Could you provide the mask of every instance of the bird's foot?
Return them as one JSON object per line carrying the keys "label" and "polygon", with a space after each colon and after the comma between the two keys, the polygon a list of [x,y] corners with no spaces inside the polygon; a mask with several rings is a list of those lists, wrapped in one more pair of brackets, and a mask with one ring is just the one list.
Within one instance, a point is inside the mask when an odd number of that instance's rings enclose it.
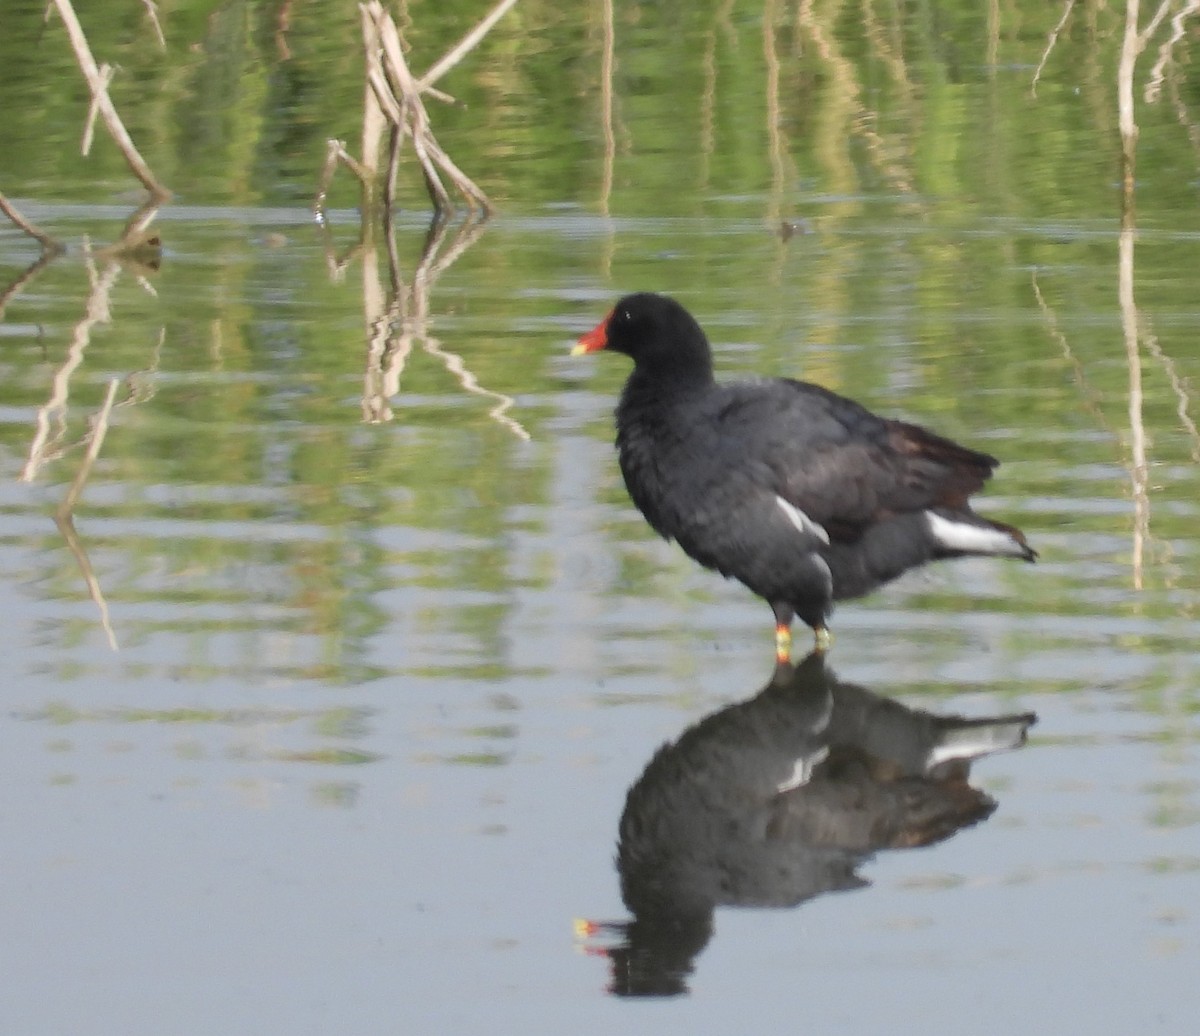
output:
{"label": "bird's foot", "polygon": [[776,648],[776,658],[777,664],[785,664],[791,662],[791,652],[792,638],[790,628],[788,624],[778,623],[775,630]]}
{"label": "bird's foot", "polygon": [[831,648],[833,640],[832,635],[826,626],[822,625],[814,628],[815,650],[822,653],[826,652]]}

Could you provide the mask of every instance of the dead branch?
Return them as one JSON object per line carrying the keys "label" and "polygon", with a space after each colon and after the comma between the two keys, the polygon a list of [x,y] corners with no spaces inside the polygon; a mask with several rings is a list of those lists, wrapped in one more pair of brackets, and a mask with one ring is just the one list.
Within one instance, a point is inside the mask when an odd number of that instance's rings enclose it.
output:
{"label": "dead branch", "polygon": [[481,41],[502,16],[516,4],[517,0],[501,0],[490,12],[428,71],[419,81],[417,85],[422,92],[430,92],[433,84],[454,67]]}
{"label": "dead branch", "polygon": [[56,255],[64,251],[64,246],[23,216],[1,192],[0,194],[0,209],[14,225],[41,244],[44,251]]}
{"label": "dead branch", "polygon": [[1180,77],[1177,73],[1168,75],[1167,80],[1167,87],[1170,99],[1178,122],[1184,129],[1195,152],[1200,156],[1200,127],[1192,117],[1181,94],[1180,87]]}
{"label": "dead branch", "polygon": [[1130,213],[1133,205],[1134,183],[1134,170],[1138,130],[1135,120],[1133,101],[1133,78],[1136,59],[1144,44],[1137,32],[1138,0],[1127,0],[1125,30],[1120,53],[1117,76],[1118,108],[1118,123],[1122,146],[1122,204],[1124,213]]}
{"label": "dead branch", "polygon": [[319,216],[324,212],[327,195],[338,164],[345,165],[364,185],[370,181],[371,173],[348,152],[343,141],[331,139],[327,141],[327,152],[318,183],[318,190],[314,199],[313,210]]}
{"label": "dead branch", "polygon": [[[439,167],[461,192],[471,211],[489,211],[490,207],[486,197],[480,189],[456,167],[436,141],[416,82],[407,65],[398,30],[393,19],[384,11],[377,0],[372,0],[381,47],[374,55],[368,55],[368,62],[379,60],[399,111],[400,120],[397,124],[402,133],[411,136],[414,150],[420,162],[431,198],[437,212],[452,212],[454,207],[439,174]],[[388,114],[388,105],[384,103],[384,111]]]}
{"label": "dead branch", "polygon": [[419,80],[410,72],[397,23],[378,0],[360,4],[365,64],[363,152],[356,166],[351,164],[343,144],[330,141],[313,207],[320,220],[331,180],[339,162],[353,170],[364,186],[365,209],[370,207],[380,166],[384,125],[390,125],[387,196],[392,197],[400,147],[410,138],[436,212],[444,214],[454,211],[454,204],[442,178],[446,177],[462,197],[471,213],[489,214],[492,206],[486,195],[453,161],[435,138],[422,97],[424,93],[449,102],[454,99],[434,89],[432,83],[454,67],[517,1],[503,0]]}
{"label": "dead branch", "polygon": [[142,0],[144,7],[153,27],[160,49],[165,51],[166,47],[165,35],[162,28],[159,18],[158,5],[152,0]]}
{"label": "dead branch", "polygon": [[[613,0],[602,0],[601,15],[603,22],[603,37],[600,74],[601,125],[604,142],[604,158],[599,207],[602,215],[609,216],[611,197],[615,180],[615,162],[617,146],[614,124],[614,81],[616,65],[615,50],[615,21]],[[706,167],[710,148],[703,153]]]}
{"label": "dead branch", "polygon": [[1120,54],[1117,79],[1119,128],[1123,147],[1123,192],[1127,209],[1132,203],[1134,172],[1134,162],[1138,129],[1135,121],[1133,99],[1133,76],[1136,60],[1169,11],[1172,0],[1163,0],[1146,27],[1139,31],[1137,27],[1139,12],[1139,0],[1126,0],[1126,23]]}
{"label": "dead branch", "polygon": [[[95,122],[99,112],[99,98],[94,95],[91,100],[80,145],[81,154],[85,157],[90,156],[91,146],[93,141]],[[99,66],[100,82],[105,95],[113,79],[114,71],[112,66],[106,63]]]}
{"label": "dead branch", "polygon": [[1060,35],[1068,20],[1075,4],[1076,0],[1066,0],[1064,10],[1060,20],[1048,36],[1047,45],[1032,78],[1030,89],[1030,96],[1036,97],[1037,84]]}
{"label": "dead branch", "polygon": [[1115,438],[1116,433],[1103,412],[1100,393],[1093,388],[1088,379],[1085,366],[1076,355],[1066,335],[1061,329],[1054,311],[1046,301],[1040,288],[1036,268],[1032,274],[1031,281],[1033,293],[1046,324],[1048,332],[1059,346],[1064,358],[1071,368],[1083,406],[1093,417],[1098,425]]}
{"label": "dead branch", "polygon": [[69,0],[51,0],[65,26],[78,64],[87,82],[95,106],[132,172],[158,200],[166,200],[171,196],[170,191],[160,184],[138,151],[123,123],[107,91],[106,81],[92,54],[86,37]]}
{"label": "dead branch", "polygon": [[1191,458],[1200,465],[1200,431],[1189,413],[1190,397],[1186,380],[1180,376],[1173,360],[1162,348],[1156,335],[1143,327],[1142,337],[1147,349],[1163,368],[1176,398],[1176,412],[1181,426],[1189,438]]}
{"label": "dead branch", "polygon": [[1184,22],[1188,17],[1200,9],[1200,0],[1187,0],[1186,5],[1171,18],[1172,31],[1169,37],[1160,47],[1157,59],[1150,72],[1143,96],[1146,103],[1155,103],[1159,100],[1167,66],[1173,62],[1173,51],[1175,46],[1185,33]]}

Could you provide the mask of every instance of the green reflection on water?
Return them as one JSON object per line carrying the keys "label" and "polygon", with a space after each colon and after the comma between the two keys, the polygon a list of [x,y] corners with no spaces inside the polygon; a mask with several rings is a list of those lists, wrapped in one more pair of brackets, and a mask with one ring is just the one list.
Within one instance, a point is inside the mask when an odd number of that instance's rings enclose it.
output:
{"label": "green reflection on water", "polygon": [[[358,253],[355,215],[333,212],[331,244],[304,214],[327,136],[355,137],[361,93],[356,10],[319,4],[282,27],[253,5],[175,5],[163,54],[149,44],[147,22],[127,5],[101,4],[88,17],[94,50],[123,67],[113,92],[152,164],[180,196],[158,216],[162,269],[114,265],[83,242],[112,240],[126,210],[50,206],[38,218],[73,246],[7,302],[0,441],[6,474],[28,467],[34,426],[64,370],[71,393],[29,489],[0,502],[14,520],[15,584],[62,609],[39,624],[39,671],[78,681],[108,665],[93,649],[98,620],[75,557],[48,518],[74,476],[110,378],[120,381],[107,436],[74,516],[132,677],[289,679],[361,683],[400,673],[490,681],[554,669],[562,574],[572,553],[597,556],[596,591],[617,610],[630,600],[660,605],[618,635],[683,650],[714,631],[690,628],[689,604],[725,601],[726,587],[655,545],[627,504],[609,456],[592,448],[610,435],[608,409],[625,373],[620,364],[565,361],[565,345],[627,287],[679,293],[713,334],[720,369],[806,376],[1004,457],[989,508],[1029,528],[1045,562],[1037,574],[1001,569],[973,589],[951,574],[900,598],[907,607],[949,616],[969,605],[997,614],[1165,620],[1194,618],[1197,434],[1188,392],[1195,361],[1193,150],[1167,106],[1143,106],[1135,299],[1153,324],[1139,416],[1153,444],[1149,535],[1130,506],[1130,376],[1117,307],[1111,11],[1090,12],[1101,32],[1063,34],[1032,98],[1029,83],[1057,13],[963,5],[924,10],[622,4],[613,27],[612,125],[605,124],[602,14],[525,2],[445,84],[467,106],[431,108],[446,147],[498,200],[502,214],[436,278],[426,327],[386,399],[392,421],[362,423],[370,298],[387,293],[386,243],[375,229]],[[0,84],[19,101],[0,132],[0,177],[9,193],[88,204],[123,193],[128,181],[109,146],[83,164],[73,152],[79,100],[55,84],[76,81],[58,29],[21,10],[0,46]],[[413,19],[414,65],[440,54],[477,12],[452,2]],[[425,236],[421,187],[406,175],[396,239],[399,279],[413,282]],[[16,276],[33,254],[5,235],[0,267]],[[503,399],[531,442],[491,413]],[[340,179],[334,204],[356,203],[356,188]]]}

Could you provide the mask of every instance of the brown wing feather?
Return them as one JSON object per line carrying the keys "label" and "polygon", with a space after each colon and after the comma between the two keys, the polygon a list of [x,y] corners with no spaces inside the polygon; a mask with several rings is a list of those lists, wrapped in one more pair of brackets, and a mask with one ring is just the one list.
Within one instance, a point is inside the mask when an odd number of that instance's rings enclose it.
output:
{"label": "brown wing feather", "polygon": [[824,526],[833,540],[847,543],[856,541],[869,525],[902,514],[931,508],[968,509],[970,496],[981,489],[999,463],[994,457],[962,446],[917,425],[891,420],[882,420],[882,434],[873,440],[839,445],[812,452],[801,467],[794,467],[781,479],[781,495]]}
{"label": "brown wing feather", "polygon": [[994,457],[962,446],[915,424],[879,417],[853,401],[813,384],[785,380],[733,383],[713,392],[707,404],[712,408],[702,428],[712,436],[698,447],[705,458],[740,471],[789,502],[824,527],[834,541],[855,542],[869,525],[898,515],[936,507],[959,509],[968,507],[968,497],[982,487],[999,463]]}
{"label": "brown wing feather", "polygon": [[969,496],[981,489],[1000,462],[988,454],[969,449],[919,426],[895,420],[887,420],[888,443],[895,452],[906,461],[906,473],[908,480],[916,479],[928,489],[929,497],[922,506],[967,507]]}

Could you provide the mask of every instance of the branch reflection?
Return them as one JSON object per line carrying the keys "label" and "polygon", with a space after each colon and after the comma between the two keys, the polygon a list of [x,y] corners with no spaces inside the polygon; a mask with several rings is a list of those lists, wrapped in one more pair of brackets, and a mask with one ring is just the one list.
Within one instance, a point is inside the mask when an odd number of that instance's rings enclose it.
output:
{"label": "branch reflection", "polygon": [[493,403],[487,415],[524,442],[531,436],[518,421],[506,413],[515,402],[511,396],[483,387],[460,355],[446,348],[432,332],[430,293],[439,276],[454,263],[475,243],[484,231],[487,223],[471,216],[457,223],[435,216],[426,233],[421,253],[409,280],[402,275],[392,208],[386,207],[379,225],[387,252],[387,294],[381,285],[375,227],[364,215],[360,236],[350,252],[341,258],[336,255],[329,227],[324,227],[327,267],[337,279],[352,259],[361,257],[364,273],[364,309],[366,329],[366,364],[362,402],[363,421],[374,424],[389,421],[395,416],[390,401],[400,393],[400,379],[414,346],[437,358],[467,392]]}
{"label": "branch reflection", "polygon": [[856,870],[879,850],[931,846],[992,815],[997,803],[969,782],[970,762],[992,752],[1020,747],[1036,717],[1031,713],[973,719],[922,712],[835,678],[816,652],[798,666],[780,665],[765,689],[753,699],[718,711],[684,732],[678,740],[659,749],[629,793],[620,823],[617,861],[623,900],[634,916],[630,923],[583,923],[581,935],[616,935],[617,943],[588,949],[609,959],[612,993],[621,996],[669,996],[684,993],[696,958],[712,936],[714,911],[717,906],[794,907],[821,894],[868,886]]}
{"label": "branch reflection", "polygon": [[[75,510],[103,444],[114,407],[134,406],[154,396],[154,384],[146,376],[156,371],[167,329],[161,329],[150,367],[127,375],[128,397],[118,405],[115,401],[120,379],[110,378],[104,403],[89,420],[89,429],[81,438],[67,443],[72,380],[84,361],[94,328],[111,323],[110,297],[122,270],[128,271],[148,294],[157,295],[150,279],[161,266],[161,240],[150,228],[159,209],[159,201],[151,198],[132,213],[115,243],[94,250],[88,237],[83,239],[82,250],[89,286],[82,317],[74,326],[66,357],[53,374],[49,398],[37,410],[30,452],[19,477],[22,482],[34,482],[45,467],[82,445],[87,448],[69,490],[53,516],[66,545],[78,565],[91,599],[96,604],[108,643],[114,651],[119,647],[103,591],[74,520]],[[0,294],[0,320],[4,315],[7,305],[42,269],[65,253],[65,247],[24,219],[0,196],[0,209],[43,245],[42,255]]]}

